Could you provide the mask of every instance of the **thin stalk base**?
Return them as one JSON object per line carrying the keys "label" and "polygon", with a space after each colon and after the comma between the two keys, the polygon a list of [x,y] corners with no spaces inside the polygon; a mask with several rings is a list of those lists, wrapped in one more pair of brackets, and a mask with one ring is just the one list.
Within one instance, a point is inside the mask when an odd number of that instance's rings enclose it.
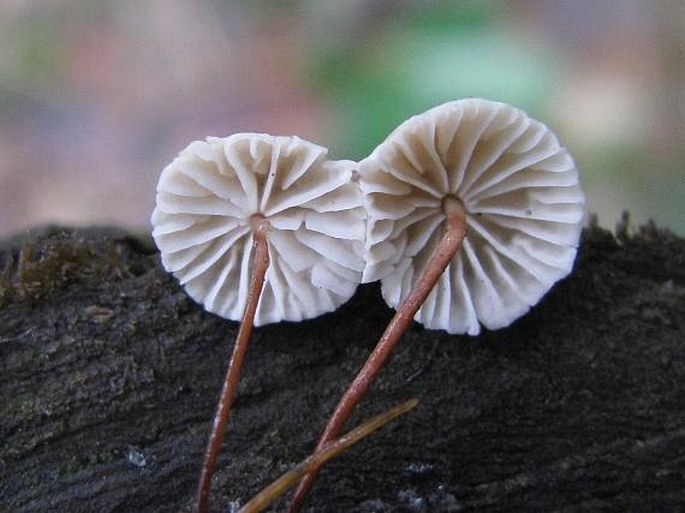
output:
{"label": "thin stalk base", "polygon": [[[443,198],[442,209],[446,217],[446,227],[443,236],[431,255],[415,284],[412,290],[398,309],[366,362],[344,394],[330,418],[315,451],[320,451],[326,444],[337,437],[356,406],[369,389],[378,374],[389,358],[394,348],[410,325],[414,316],[426,299],[460,247],[467,232],[465,210],[460,200],[452,195]],[[288,513],[296,513],[300,511],[320,469],[319,465],[311,469],[300,482],[293,496]]]}
{"label": "thin stalk base", "polygon": [[268,244],[266,238],[266,224],[262,223],[253,232],[253,268],[247,302],[220,396],[211,431],[202,467],[197,496],[197,513],[206,513],[211,482],[219,452],[223,444],[226,426],[229,416],[230,409],[235,395],[244,358],[253,328],[254,320],[265,277],[269,264]]}

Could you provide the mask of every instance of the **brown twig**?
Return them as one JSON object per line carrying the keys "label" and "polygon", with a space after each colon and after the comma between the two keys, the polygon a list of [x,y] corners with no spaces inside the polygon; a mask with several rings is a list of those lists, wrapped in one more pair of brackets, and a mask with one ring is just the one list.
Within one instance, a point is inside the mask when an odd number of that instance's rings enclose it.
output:
{"label": "brown twig", "polygon": [[296,484],[299,479],[312,470],[320,468],[328,461],[341,453],[365,437],[369,435],[391,421],[413,409],[418,403],[418,398],[413,398],[383,413],[372,418],[343,436],[331,442],[326,443],[322,448],[307,458],[291,470],[284,474],[257,494],[244,506],[237,513],[256,513],[262,511],[276,499]]}

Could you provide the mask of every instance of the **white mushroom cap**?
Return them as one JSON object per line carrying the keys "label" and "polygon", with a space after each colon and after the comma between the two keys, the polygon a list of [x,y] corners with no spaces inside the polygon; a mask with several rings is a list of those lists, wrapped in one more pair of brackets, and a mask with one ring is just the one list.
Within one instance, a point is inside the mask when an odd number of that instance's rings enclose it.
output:
{"label": "white mushroom cap", "polygon": [[236,321],[242,317],[250,281],[254,215],[261,215],[269,224],[267,237],[270,260],[254,324],[261,325],[282,320],[298,321],[332,311],[350,298],[361,280],[365,214],[358,184],[353,181],[354,161],[326,161],[327,149],[295,137],[272,136],[264,134],[237,134],[224,138],[209,137],[204,141],[194,141],[162,172],[157,189],[157,204],[152,216],[153,236],[161,252],[164,268],[176,276],[192,298],[205,306],[206,310]]}
{"label": "white mushroom cap", "polygon": [[445,219],[441,206],[445,195],[457,196],[465,207],[468,232],[463,244],[414,318],[430,329],[443,329],[451,333],[479,334],[481,322],[488,330],[505,327],[529,310],[556,282],[571,272],[584,218],[584,196],[579,186],[577,169],[571,156],[547,127],[512,106],[480,99],[464,99],[443,104],[404,122],[366,159],[360,163],[360,184],[364,193],[368,217],[364,282],[382,279],[382,294],[390,306],[397,307],[408,294],[444,231]]}

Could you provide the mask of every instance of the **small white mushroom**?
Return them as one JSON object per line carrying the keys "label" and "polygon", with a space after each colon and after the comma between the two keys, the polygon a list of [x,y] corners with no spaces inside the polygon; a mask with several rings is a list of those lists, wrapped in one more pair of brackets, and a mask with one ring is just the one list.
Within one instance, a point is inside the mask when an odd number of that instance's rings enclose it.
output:
{"label": "small white mushroom", "polygon": [[163,170],[157,189],[157,205],[152,215],[153,235],[160,250],[164,267],[178,279],[190,296],[211,312],[232,320],[241,319],[249,289],[254,223],[265,221],[270,260],[254,322],[256,326],[283,320],[294,321],[312,318],[335,309],[351,297],[359,284],[364,263],[361,256],[365,215],[358,185],[352,181],[355,162],[326,160],[327,149],[296,137],[272,136],[264,134],[237,134],[224,138],[209,137],[206,141],[195,141],[185,148],[174,161]]}
{"label": "small white mushroom", "polygon": [[[380,341],[336,407],[316,448],[320,450],[336,437],[356,406],[373,382],[413,318],[430,328],[456,333],[479,334],[481,323],[490,330],[505,327],[529,310],[559,280],[571,272],[584,217],[584,197],[578,183],[578,173],[572,158],[546,126],[517,109],[500,103],[479,99],[467,99],[447,103],[404,121],[359,167],[368,216],[364,281],[382,280],[382,293],[387,302],[398,309]],[[301,482],[292,499],[289,513],[295,513],[301,508],[319,469],[313,469]]]}
{"label": "small white mushroom", "polygon": [[259,325],[282,320],[298,321],[332,311],[351,297],[359,284],[364,264],[362,257],[365,217],[359,185],[353,180],[354,161],[326,161],[327,149],[295,137],[276,137],[264,134],[237,134],[232,136],[192,142],[162,173],[157,190],[157,205],[152,215],[153,235],[160,250],[164,267],[175,275],[193,298],[209,311],[233,320],[242,319],[215,415],[198,488],[198,513],[206,512],[211,481],[253,325]]}

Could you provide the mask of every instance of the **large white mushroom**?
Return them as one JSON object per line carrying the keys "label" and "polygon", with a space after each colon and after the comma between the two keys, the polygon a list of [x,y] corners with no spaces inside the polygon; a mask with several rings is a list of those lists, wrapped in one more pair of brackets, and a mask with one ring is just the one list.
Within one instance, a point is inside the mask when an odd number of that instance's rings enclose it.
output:
{"label": "large white mushroom", "polygon": [[252,327],[281,320],[298,321],[332,311],[351,297],[360,282],[364,265],[362,254],[366,215],[359,186],[353,179],[354,161],[327,161],[325,148],[295,137],[279,137],[262,134],[236,134],[225,138],[209,138],[191,143],[162,172],[157,189],[157,205],[152,215],[153,235],[160,250],[164,267],[180,281],[191,297],[211,312],[232,320],[242,320],[217,409],[203,466],[198,493],[198,512],[206,511],[210,483]]}
{"label": "large white mushroom", "polygon": [[[584,198],[573,159],[549,128],[512,106],[481,99],[466,99],[446,103],[405,121],[360,164],[361,183],[368,215],[364,281],[381,280],[384,299],[398,310],[369,359],[337,405],[316,450],[335,438],[387,359],[413,318],[429,328],[478,335],[481,324],[490,329],[504,328],[526,312],[559,280],[571,272],[584,218]],[[316,469],[301,482],[291,504],[290,513],[299,510],[315,478]]]}
{"label": "large white mushroom", "polygon": [[481,323],[488,329],[503,328],[529,310],[555,283],[570,272],[575,258],[584,214],[584,197],[579,185],[577,169],[569,153],[547,127],[514,107],[481,99],[467,99],[444,104],[408,120],[395,130],[360,166],[361,184],[366,199],[368,222],[365,282],[381,279],[383,296],[395,308],[408,296],[413,285],[445,231],[447,215],[445,201],[458,201],[463,206],[468,235],[414,318],[428,328],[478,335]]}

